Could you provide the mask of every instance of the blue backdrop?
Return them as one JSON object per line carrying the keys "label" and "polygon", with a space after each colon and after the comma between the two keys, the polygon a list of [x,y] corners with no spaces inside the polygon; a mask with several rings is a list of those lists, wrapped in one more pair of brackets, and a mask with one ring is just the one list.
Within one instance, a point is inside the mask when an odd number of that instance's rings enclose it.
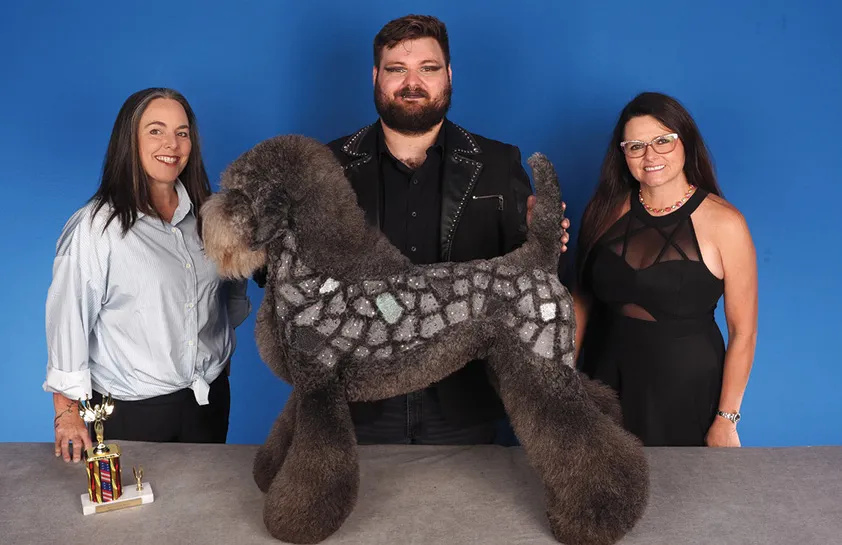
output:
{"label": "blue backdrop", "polygon": [[[0,150],[3,197],[0,218],[0,284],[6,289],[0,318],[5,406],[0,422],[0,441],[52,441],[52,398],[40,389],[45,373],[44,307],[56,239],[64,222],[95,190],[112,123],[124,98],[141,87],[166,86],[182,90],[197,112],[206,162],[214,184],[225,165],[258,141],[279,133],[304,133],[326,141],[351,132],[375,119],[371,85],[371,41],[380,27],[391,18],[414,12],[436,14],[450,26],[454,83],[452,119],[475,132],[519,145],[525,157],[538,150],[546,153],[557,165],[574,230],[594,184],[612,126],[622,106],[641,90],[656,90],[675,95],[691,110],[711,148],[726,197],[746,215],[758,249],[760,292],[759,338],[740,428],[744,446],[842,444],[842,334],[839,241],[839,128],[842,124],[842,40],[838,28],[842,7],[832,0],[665,3],[541,1],[308,2],[207,0],[156,5],[107,2],[5,2],[0,19]],[[233,367],[231,443],[261,443],[289,391],[259,359],[253,342],[254,314],[239,330],[239,346]],[[256,306],[263,294],[253,283],[249,288]]]}

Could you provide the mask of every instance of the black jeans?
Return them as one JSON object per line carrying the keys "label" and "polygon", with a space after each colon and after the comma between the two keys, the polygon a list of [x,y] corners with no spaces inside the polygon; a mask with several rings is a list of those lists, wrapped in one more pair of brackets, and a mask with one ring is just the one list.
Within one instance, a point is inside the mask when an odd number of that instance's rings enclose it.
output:
{"label": "black jeans", "polygon": [[442,444],[455,445],[490,444],[495,441],[495,422],[488,422],[467,426],[460,426],[448,421],[441,412],[436,394],[432,388],[382,401],[382,413],[375,421],[355,424],[358,444]]}
{"label": "black jeans", "polygon": [[[104,423],[105,441],[115,440],[162,442],[215,443],[225,443],[228,431],[230,408],[230,386],[227,374],[224,372],[210,384],[209,405],[200,406],[195,399],[193,391],[189,389],[180,390],[173,393],[137,401],[126,401],[114,400],[114,412]],[[101,403],[102,397],[101,393],[94,391],[91,400],[92,404]],[[96,441],[94,429],[91,425],[92,440]]]}

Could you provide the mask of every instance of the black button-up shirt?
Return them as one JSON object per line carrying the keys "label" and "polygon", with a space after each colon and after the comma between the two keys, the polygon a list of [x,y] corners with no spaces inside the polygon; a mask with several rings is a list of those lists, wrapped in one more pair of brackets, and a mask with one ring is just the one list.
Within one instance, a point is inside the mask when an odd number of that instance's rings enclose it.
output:
{"label": "black button-up shirt", "polygon": [[440,131],[437,140],[427,151],[426,159],[422,165],[413,170],[393,156],[386,145],[382,127],[378,124],[378,156],[380,167],[383,200],[381,229],[389,240],[394,245],[415,264],[427,264],[440,262],[440,247],[441,185],[444,160],[444,130]]}

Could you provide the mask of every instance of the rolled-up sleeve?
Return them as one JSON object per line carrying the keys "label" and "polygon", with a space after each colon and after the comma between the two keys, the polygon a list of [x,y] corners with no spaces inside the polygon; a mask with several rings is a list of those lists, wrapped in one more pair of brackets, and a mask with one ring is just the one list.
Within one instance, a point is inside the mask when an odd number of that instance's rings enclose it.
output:
{"label": "rolled-up sleeve", "polygon": [[229,322],[232,328],[238,327],[248,316],[252,309],[251,301],[247,294],[247,290],[248,280],[239,280],[235,281],[227,281],[227,310]]}
{"label": "rolled-up sleeve", "polygon": [[51,284],[48,291],[46,306],[46,340],[48,355],[46,378],[42,388],[46,391],[59,393],[71,399],[82,399],[91,394],[91,381],[89,367],[89,340],[101,309],[106,291],[109,249],[108,235],[102,233],[101,222],[91,223],[87,207],[74,214],[65,226],[57,243]]}

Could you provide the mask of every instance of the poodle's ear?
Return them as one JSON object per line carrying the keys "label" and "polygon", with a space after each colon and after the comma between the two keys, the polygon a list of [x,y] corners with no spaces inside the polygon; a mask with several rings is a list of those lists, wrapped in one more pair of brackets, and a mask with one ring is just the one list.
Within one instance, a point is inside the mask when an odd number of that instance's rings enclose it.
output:
{"label": "poodle's ear", "polygon": [[283,232],[287,224],[288,211],[289,205],[283,200],[279,198],[263,197],[257,207],[258,208],[255,219],[255,226],[251,240],[250,249],[256,251],[264,247],[270,242],[280,236]]}
{"label": "poodle's ear", "polygon": [[220,275],[226,278],[244,279],[249,277],[266,263],[266,256],[263,244],[256,244],[256,226],[259,222],[255,216],[251,202],[243,192],[236,189],[232,189],[215,194],[208,198],[202,206],[200,212],[202,220],[202,237],[206,255],[216,263]]}

